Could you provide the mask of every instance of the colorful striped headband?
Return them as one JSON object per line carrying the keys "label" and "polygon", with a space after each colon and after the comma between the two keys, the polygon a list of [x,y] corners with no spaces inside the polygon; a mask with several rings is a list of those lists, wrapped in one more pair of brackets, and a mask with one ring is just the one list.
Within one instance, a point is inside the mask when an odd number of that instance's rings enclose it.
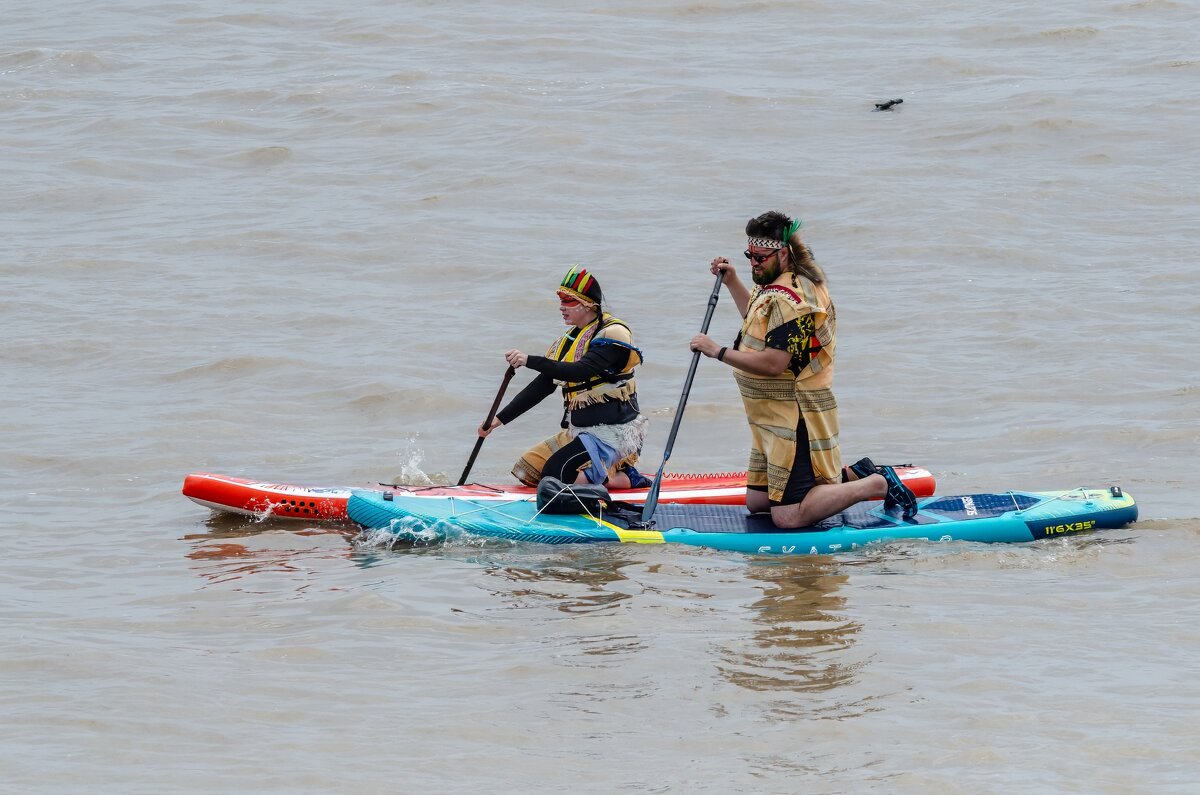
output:
{"label": "colorful striped headband", "polygon": [[602,299],[602,292],[598,281],[585,269],[576,264],[569,270],[557,289],[557,293],[560,297],[573,299],[590,307],[597,307]]}

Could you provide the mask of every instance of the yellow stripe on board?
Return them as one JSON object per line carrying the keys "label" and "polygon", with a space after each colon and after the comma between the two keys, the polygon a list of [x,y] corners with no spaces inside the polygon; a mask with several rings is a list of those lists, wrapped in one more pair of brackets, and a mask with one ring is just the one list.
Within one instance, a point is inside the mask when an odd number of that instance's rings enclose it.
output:
{"label": "yellow stripe on board", "polygon": [[662,532],[651,530],[628,530],[617,527],[614,525],[610,525],[611,529],[615,532],[622,543],[656,544],[665,543]]}
{"label": "yellow stripe on board", "polygon": [[611,530],[618,538],[621,543],[657,544],[665,542],[662,531],[646,530],[634,530],[626,529],[607,521],[590,517],[597,524]]}

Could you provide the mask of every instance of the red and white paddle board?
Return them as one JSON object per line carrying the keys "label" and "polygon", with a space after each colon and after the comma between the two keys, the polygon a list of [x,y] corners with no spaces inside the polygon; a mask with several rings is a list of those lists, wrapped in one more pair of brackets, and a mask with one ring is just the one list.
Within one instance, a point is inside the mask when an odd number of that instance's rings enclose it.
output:
{"label": "red and white paddle board", "polygon": [[[216,511],[233,513],[262,518],[283,518],[324,521],[347,522],[346,505],[352,491],[392,492],[397,495],[433,499],[466,498],[476,501],[515,501],[535,498],[535,489],[521,485],[497,485],[469,484],[462,486],[437,486],[399,485],[382,488],[320,487],[281,484],[210,473],[191,473],[186,477],[181,493],[195,502]],[[742,505],[745,498],[745,472],[704,474],[664,474],[658,501],[665,504],[713,504]],[[917,497],[933,496],[936,480],[927,469],[911,466],[895,466],[895,471]],[[643,503],[649,490],[644,489],[612,490],[613,499],[633,503]]]}

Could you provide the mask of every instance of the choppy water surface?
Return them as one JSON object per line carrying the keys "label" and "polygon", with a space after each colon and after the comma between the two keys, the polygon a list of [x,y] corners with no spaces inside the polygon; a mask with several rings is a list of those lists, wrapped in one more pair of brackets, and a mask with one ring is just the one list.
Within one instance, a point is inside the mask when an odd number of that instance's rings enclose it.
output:
{"label": "choppy water surface", "polygon": [[[1195,6],[1180,2],[1009,4],[656,3],[564,8],[559,4],[295,3],[9,5],[0,53],[0,142],[6,177],[0,241],[1,521],[8,544],[0,570],[0,781],[8,791],[352,792],[522,790],[769,792],[1191,792],[1198,777],[1197,601],[1200,293],[1198,289]],[[774,560],[656,547],[573,549],[466,543],[398,552],[363,546],[342,529],[215,517],[177,494],[186,472],[207,471],[330,485],[457,478],[513,346],[537,353],[558,331],[552,289],[571,262],[589,265],[648,353],[640,393],[654,423],[645,464],[657,466],[711,282],[704,263],[741,252],[745,218],[775,207],[800,215],[838,303],[843,450],[929,466],[943,491],[1121,485],[1138,498],[1144,519],[1127,531],[1018,547],[906,544],[845,557]],[[681,471],[741,470],[748,439],[729,373],[702,361],[671,463]],[[473,475],[493,481],[558,418],[551,401],[486,444]],[[737,317],[725,299],[712,334],[732,339]]]}

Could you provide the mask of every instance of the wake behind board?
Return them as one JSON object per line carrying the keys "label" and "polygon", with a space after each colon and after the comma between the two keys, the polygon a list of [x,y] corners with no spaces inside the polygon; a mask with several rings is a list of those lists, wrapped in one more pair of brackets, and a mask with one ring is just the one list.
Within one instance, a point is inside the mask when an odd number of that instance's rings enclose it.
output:
{"label": "wake behind board", "polygon": [[554,544],[593,543],[669,543],[754,554],[824,554],[854,550],[869,544],[906,539],[1006,543],[1025,542],[1125,526],[1137,520],[1137,508],[1133,498],[1114,487],[1051,492],[1010,492],[934,497],[919,500],[919,509],[913,520],[905,522],[898,507],[888,510],[879,502],[860,504],[813,527],[800,530],[777,530],[766,515],[747,516],[744,507],[724,505],[661,505],[654,514],[655,529],[634,529],[610,516],[539,514],[533,499],[506,503],[489,503],[468,499],[422,500],[400,495],[387,499],[380,493],[354,491],[347,504],[350,519],[366,528],[387,530],[401,538],[432,542],[456,533],[515,541]]}
{"label": "wake behind board", "polygon": [[[211,473],[192,473],[185,478],[182,493],[194,502],[217,511],[250,516],[340,522],[348,521],[346,510],[347,502],[353,489],[349,487],[315,487],[273,483]],[[664,504],[713,504],[740,505],[744,503],[745,472],[708,474],[665,474],[658,501]],[[398,485],[383,489],[366,489],[362,491],[428,500],[443,500],[451,497],[472,499],[484,502],[509,502],[529,499],[536,493],[533,488],[520,485],[494,485],[468,484],[463,486],[440,486]],[[936,481],[928,470],[910,465],[896,467],[896,471],[906,485],[918,496],[933,495]],[[643,503],[649,489],[613,490],[613,499],[634,503]]]}

